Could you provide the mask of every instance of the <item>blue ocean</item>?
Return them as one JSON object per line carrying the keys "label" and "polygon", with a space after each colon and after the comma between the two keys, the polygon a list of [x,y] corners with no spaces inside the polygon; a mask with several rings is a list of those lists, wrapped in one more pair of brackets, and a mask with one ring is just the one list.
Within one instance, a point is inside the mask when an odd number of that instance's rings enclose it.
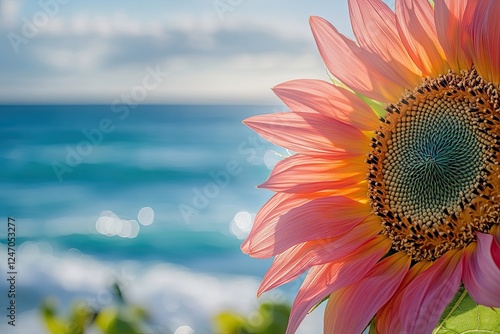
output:
{"label": "blue ocean", "polygon": [[[126,296],[135,303],[144,305],[152,312],[152,322],[167,333],[176,333],[189,327],[196,334],[212,333],[211,318],[219,312],[228,309],[243,313],[251,311],[261,301],[256,298],[257,285],[272,261],[253,259],[241,253],[239,247],[249,230],[256,213],[273,193],[255,187],[266,180],[273,165],[289,153],[268,143],[242,124],[242,120],[253,115],[286,110],[281,106],[129,105],[2,105],[0,109],[0,201],[3,222],[0,226],[2,254],[0,258],[1,277],[7,276],[7,217],[15,218],[16,234],[16,296],[17,312],[16,327],[9,326],[3,313],[0,325],[0,333],[46,333],[37,308],[48,297],[56,299],[62,310],[77,298],[100,307],[110,302],[109,291],[110,281],[121,281]],[[295,283],[261,298],[290,302],[298,287]],[[321,310],[301,326],[301,333],[312,333],[321,328]],[[2,309],[8,307],[6,278],[0,282]]]}

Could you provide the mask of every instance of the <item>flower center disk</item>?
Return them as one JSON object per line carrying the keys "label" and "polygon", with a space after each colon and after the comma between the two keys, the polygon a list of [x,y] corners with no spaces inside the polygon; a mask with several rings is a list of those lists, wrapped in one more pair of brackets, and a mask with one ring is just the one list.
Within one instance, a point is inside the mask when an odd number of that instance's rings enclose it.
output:
{"label": "flower center disk", "polygon": [[406,95],[395,105],[386,106],[387,115],[372,141],[372,149],[367,161],[370,167],[369,178],[369,194],[374,213],[381,217],[384,227],[383,233],[390,237],[395,251],[406,251],[416,262],[425,259],[434,260],[449,250],[465,246],[475,240],[475,231],[488,232],[493,224],[497,224],[498,213],[500,208],[498,195],[499,181],[498,155],[500,139],[500,119],[497,90],[492,84],[484,81],[474,70],[457,75],[452,72],[434,79],[426,79],[422,85]]}

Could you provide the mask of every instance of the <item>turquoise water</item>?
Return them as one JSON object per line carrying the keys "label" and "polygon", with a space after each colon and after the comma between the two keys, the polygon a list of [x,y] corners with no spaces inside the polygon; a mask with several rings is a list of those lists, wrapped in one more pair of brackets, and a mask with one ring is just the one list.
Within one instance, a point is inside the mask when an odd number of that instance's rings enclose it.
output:
{"label": "turquoise water", "polygon": [[[237,251],[238,240],[229,233],[227,226],[237,212],[242,210],[255,212],[269,194],[255,189],[255,185],[265,179],[269,170],[258,160],[271,146],[259,141],[252,147],[250,140],[258,140],[257,136],[241,124],[241,120],[250,115],[265,112],[269,107],[213,106],[141,106],[130,110],[128,116],[122,120],[123,113],[116,113],[108,106],[1,106],[0,171],[1,199],[5,214],[17,218],[20,223],[18,236],[20,241],[49,239],[54,246],[65,248],[75,247],[88,253],[105,257],[142,258],[155,258],[184,263],[201,255],[217,255]],[[92,230],[101,211],[110,210],[121,218],[134,219],[141,207],[151,207],[155,214],[154,224],[143,228],[136,238],[111,238]],[[234,167],[231,174],[227,171],[227,163]],[[103,119],[108,128],[102,128]]]}
{"label": "turquoise water", "polygon": [[[0,106],[0,201],[2,217],[15,217],[19,276],[17,281],[19,290],[18,311],[25,314],[19,322],[31,331],[39,325],[33,312],[45,296],[54,295],[63,302],[82,297],[94,299],[116,273],[130,283],[127,289],[134,298],[158,310],[158,322],[170,328],[188,324],[199,333],[209,332],[207,321],[218,309],[225,307],[248,308],[256,302],[255,295],[259,280],[269,265],[269,261],[252,259],[240,252],[239,247],[250,226],[252,217],[272,194],[254,187],[266,179],[272,166],[279,158],[281,150],[264,141],[240,122],[251,115],[273,112],[282,109],[272,106],[103,106],[34,105],[30,106]],[[1,244],[6,245],[6,227],[0,227]],[[145,218],[138,214],[143,208],[151,214]]]}

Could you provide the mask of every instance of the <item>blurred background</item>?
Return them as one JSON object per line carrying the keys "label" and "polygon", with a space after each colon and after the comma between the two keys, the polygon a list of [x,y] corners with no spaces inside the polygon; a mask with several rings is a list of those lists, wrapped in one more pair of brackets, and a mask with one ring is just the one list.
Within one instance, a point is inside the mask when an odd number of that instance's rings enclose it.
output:
{"label": "blurred background", "polygon": [[[256,213],[272,194],[254,187],[266,180],[270,170],[288,152],[267,143],[240,123],[248,116],[286,110],[269,89],[280,82],[300,78],[328,79],[308,25],[309,15],[323,16],[351,38],[346,1],[294,1],[196,0],[190,1],[0,0],[0,205],[4,224],[0,225],[1,310],[9,306],[7,272],[7,217],[15,218],[16,326],[8,325],[7,311],[1,311],[0,333],[173,333],[177,334],[229,332],[239,324],[255,330],[271,319],[286,324],[286,311],[300,284],[300,280],[256,299],[258,284],[272,260],[255,260],[241,253],[239,246],[248,233]],[[322,330],[322,313],[319,309],[307,318],[298,333],[316,333]],[[281,330],[267,326],[270,334]]]}

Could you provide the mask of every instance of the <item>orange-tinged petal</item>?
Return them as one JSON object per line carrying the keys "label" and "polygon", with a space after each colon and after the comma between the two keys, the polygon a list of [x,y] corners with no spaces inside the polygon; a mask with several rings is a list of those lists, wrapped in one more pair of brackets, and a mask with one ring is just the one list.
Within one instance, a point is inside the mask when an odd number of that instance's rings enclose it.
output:
{"label": "orange-tinged petal", "polygon": [[477,244],[474,243],[468,246],[464,255],[464,267],[463,280],[465,287],[472,298],[479,304],[492,307],[500,307],[500,266],[494,259],[500,259],[500,248],[491,234],[477,233]]}
{"label": "orange-tinged petal", "polygon": [[325,311],[324,333],[330,333],[357,334],[361,333],[382,305],[386,303],[393,295],[408,271],[411,261],[410,257],[405,252],[399,252],[383,259],[372,268],[369,273],[359,281],[343,288],[335,291],[331,294]]}
{"label": "orange-tinged petal", "polygon": [[492,234],[496,241],[499,246],[500,246],[500,227],[497,225],[495,225],[491,228],[490,233]]}
{"label": "orange-tinged petal", "polygon": [[340,261],[317,266],[310,269],[293,303],[288,326],[286,334],[293,334],[310,309],[335,290],[340,289],[347,285],[355,283],[364,277],[379,260],[390,249],[390,241],[386,238],[381,238],[379,243],[375,245],[368,251],[356,252],[344,258]]}
{"label": "orange-tinged petal", "polygon": [[285,82],[273,88],[274,93],[293,111],[298,112],[316,112],[333,118],[355,127],[363,131],[371,131],[377,129],[379,125],[379,121],[376,115],[368,105],[354,94],[344,88],[338,87],[330,83],[320,80],[301,79]]}
{"label": "orange-tinged petal", "polygon": [[464,48],[472,59],[475,67],[480,75],[485,79],[496,84],[500,84],[500,47],[500,26],[498,22],[500,15],[500,2],[497,0],[486,0],[484,1],[469,1],[464,14],[464,20],[468,35],[463,44]]}
{"label": "orange-tinged petal", "polygon": [[397,30],[396,19],[394,12],[384,3],[380,0],[349,0],[349,10],[353,31],[360,46],[371,52],[371,57],[376,63],[377,69],[382,73],[389,73],[391,78],[401,86],[411,90],[421,81],[421,72],[411,59],[402,43]]}
{"label": "orange-tinged petal", "polygon": [[415,63],[422,71],[424,75],[435,76],[446,73],[449,67],[446,61],[446,57],[437,37],[436,27],[434,21],[434,15],[432,6],[428,1],[412,0],[396,0],[395,6],[397,21],[397,25],[400,37],[408,52]]}
{"label": "orange-tinged petal", "polygon": [[332,195],[337,196],[344,196],[359,202],[364,203],[368,203],[369,201],[366,195],[367,193],[366,188],[367,190],[367,183],[368,182],[364,181],[347,189],[343,189],[333,190],[331,191]]}
{"label": "orange-tinged petal", "polygon": [[331,73],[336,77],[344,84],[353,90],[363,95],[376,100],[385,102],[396,101],[404,91],[403,87],[388,78],[388,73],[381,73],[371,66],[373,62],[369,53],[361,48],[354,42],[341,34],[327,21],[318,17],[311,17],[310,22],[313,34],[324,62]]}
{"label": "orange-tinged petal", "polygon": [[330,262],[338,261],[342,262],[342,258],[359,251],[364,253],[387,237],[383,236],[375,237],[380,231],[380,222],[372,216],[367,219],[342,236],[335,238],[310,241],[292,247],[286,251],[276,256],[272,265],[265,276],[258,291],[258,295],[264,292],[286,283],[294,279],[313,266],[324,264]]}
{"label": "orange-tinged petal", "polygon": [[252,229],[247,239],[248,243],[249,255],[256,257],[270,257],[281,253],[293,246],[308,241],[336,237],[350,230],[371,214],[371,206],[367,204],[362,204],[345,197],[335,196],[330,197],[314,199],[298,207],[293,208],[278,218],[268,223]]}
{"label": "orange-tinged petal", "polygon": [[436,26],[437,35],[451,69],[457,73],[464,69],[470,69],[472,64],[472,60],[467,54],[463,52],[461,45],[466,33],[465,29],[462,23],[462,19],[468,2],[468,0],[435,0],[434,15],[434,19]]}
{"label": "orange-tinged petal", "polygon": [[369,138],[364,135],[361,131],[340,121],[319,114],[309,113],[284,112],[250,117],[243,122],[267,140],[279,146],[285,147],[298,153],[315,156],[331,157],[351,157],[367,153],[369,149]]}
{"label": "orange-tinged petal", "polygon": [[268,180],[259,187],[278,192],[288,192],[299,193],[314,192],[324,190],[351,187],[365,179],[366,171],[365,157],[361,156],[357,158],[341,160],[333,160],[318,158],[297,154],[278,162],[274,168]]}
{"label": "orange-tinged petal", "polygon": [[272,179],[269,180],[265,183],[259,186],[261,188],[265,188],[274,191],[296,193],[306,193],[337,189],[341,190],[350,188],[359,184],[361,180],[359,175],[333,180],[328,180],[328,174],[318,175],[320,178],[322,175],[325,180],[307,182],[297,177],[298,181],[294,183],[290,178],[283,182]]}
{"label": "orange-tinged petal", "polygon": [[410,334],[425,333],[431,333],[437,324],[443,311],[453,298],[458,290],[461,281],[462,269],[461,261],[462,255],[462,250],[453,250],[447,252],[439,258],[427,269],[412,280],[395,298],[401,298],[399,313],[395,321],[401,322],[401,332]]}

